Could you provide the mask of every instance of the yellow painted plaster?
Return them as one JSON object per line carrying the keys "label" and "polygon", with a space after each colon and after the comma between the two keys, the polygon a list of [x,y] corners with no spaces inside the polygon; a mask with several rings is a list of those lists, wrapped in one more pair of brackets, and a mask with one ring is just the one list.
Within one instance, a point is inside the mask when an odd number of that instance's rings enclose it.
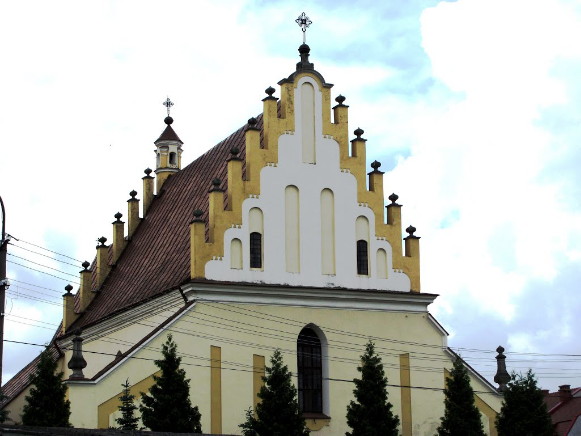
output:
{"label": "yellow painted plaster", "polygon": [[222,395],[221,372],[221,347],[211,346],[210,348],[211,368],[210,366],[211,378],[211,434],[222,434]]}
{"label": "yellow painted plaster", "polygon": [[129,199],[128,202],[128,236],[130,239],[133,235],[137,227],[140,222],[139,215],[139,200],[135,199]]}
{"label": "yellow painted plaster", "polygon": [[252,396],[253,400],[253,407],[256,411],[256,407],[261,400],[258,396],[260,390],[264,383],[262,378],[265,376],[265,357],[262,355],[253,354],[253,392]]}
{"label": "yellow painted plaster", "polygon": [[[442,333],[434,328],[426,313],[412,313],[265,305],[226,304],[199,302],[169,327],[177,344],[187,378],[191,380],[190,393],[192,405],[198,405],[202,418],[202,429],[206,432],[212,431],[212,418],[216,392],[216,373],[219,368],[221,386],[227,394],[221,395],[222,433],[239,434],[238,425],[245,420],[245,410],[256,405],[266,361],[276,347],[281,349],[285,363],[293,374],[297,373],[296,341],[301,330],[305,325],[314,324],[323,331],[329,344],[327,365],[329,374],[327,403],[323,412],[332,419],[313,434],[319,436],[343,434],[348,430],[345,415],[346,406],[353,397],[353,379],[360,376],[356,369],[370,332],[383,332],[378,336],[398,339],[398,353],[390,352],[391,343],[376,340],[376,349],[382,359],[387,378],[393,386],[388,387],[389,399],[400,418],[406,415],[406,396],[397,385],[423,386],[428,390],[412,390],[411,402],[413,434],[434,434],[443,411],[444,366],[450,366],[450,357],[442,348]],[[122,383],[128,378],[141,381],[131,388],[133,393],[145,392],[153,382],[150,375],[157,370],[152,360],[159,358],[161,346],[165,341],[166,335],[163,331],[149,343],[93,384],[68,383],[72,412],[71,423],[76,427],[95,428],[109,425],[117,408]],[[143,334],[144,325],[160,323],[167,313],[110,333],[83,344],[83,348],[98,353],[83,353],[88,364],[84,374],[90,376],[110,362],[119,344],[135,343]],[[495,411],[500,410],[501,400],[492,392],[478,396]],[[485,392],[491,389],[471,376],[474,391]],[[413,363],[415,352],[424,356],[428,349],[433,360]],[[406,379],[405,363],[400,354],[410,355],[409,375],[410,383]],[[347,340],[353,344],[349,347],[333,346]],[[421,370],[425,367],[439,367],[441,371]],[[220,352],[220,367],[216,366],[218,348]],[[68,353],[63,360],[63,364],[71,357]],[[294,321],[281,324],[282,319]],[[346,339],[345,330],[352,334]],[[279,335],[266,334],[275,331]]]}
{"label": "yellow painted plaster", "polygon": [[488,420],[488,427],[490,432],[490,436],[498,436],[495,422],[498,413],[477,395],[475,393],[475,403],[480,412],[485,415]]}
{"label": "yellow painted plaster", "polygon": [[[104,402],[98,405],[97,409],[98,419],[98,429],[105,429],[109,427],[110,415],[117,411],[122,402],[118,398],[122,395],[121,389],[119,392]],[[130,389],[130,393],[138,399],[141,397],[141,392],[146,392],[155,382],[152,374],[146,378],[131,386]],[[159,376],[161,375],[161,371],[159,371],[153,375]]]}
{"label": "yellow painted plaster", "polygon": [[84,270],[80,272],[80,286],[79,290],[80,294],[80,308],[79,312],[82,313],[86,308],[89,304],[93,298],[95,294],[91,290],[91,272],[88,270]]}
{"label": "yellow painted plaster", "polygon": [[402,436],[412,436],[412,419],[411,382],[410,356],[408,352],[404,354],[400,354],[400,368],[401,400],[401,418]]}
{"label": "yellow painted plaster", "polygon": [[100,288],[108,274],[110,268],[108,262],[108,247],[99,245],[97,248],[97,261],[96,265],[97,271],[97,284],[96,289]]}
{"label": "yellow painted plaster", "polygon": [[113,263],[116,263],[124,248],[125,248],[124,229],[124,222],[120,221],[113,222]]}
{"label": "yellow painted plaster", "polygon": [[156,169],[156,191],[159,196],[159,194],[163,185],[167,179],[168,178],[173,174],[173,172],[167,171],[159,171],[159,173]]}
{"label": "yellow painted plaster", "polygon": [[145,218],[148,208],[153,200],[154,192],[154,178],[151,176],[145,176],[142,178],[143,182],[143,209],[142,214]]}
{"label": "yellow painted plaster", "polygon": [[74,308],[74,295],[68,293],[63,295],[63,313],[62,332],[65,333],[71,324],[78,318],[78,314],[75,313]]}

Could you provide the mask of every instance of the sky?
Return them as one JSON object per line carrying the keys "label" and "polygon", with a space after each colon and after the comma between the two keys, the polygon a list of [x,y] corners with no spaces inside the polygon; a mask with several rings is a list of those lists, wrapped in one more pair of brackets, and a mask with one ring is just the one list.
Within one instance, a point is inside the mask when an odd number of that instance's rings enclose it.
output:
{"label": "sky", "polygon": [[153,142],[165,128],[163,102],[168,95],[173,101],[173,127],[184,142],[183,163],[187,164],[261,111],[264,89],[275,84],[293,72],[303,35],[294,20],[304,10],[313,21],[306,35],[315,67],[334,87],[331,93],[348,97],[350,130],[361,127],[367,140],[367,159],[381,161],[386,194],[399,194],[404,226],[414,224],[421,239],[422,291],[441,295],[429,309],[449,333],[449,345],[491,382],[495,373],[495,347],[505,346],[508,369],[521,373],[532,367],[542,388],[554,390],[562,383],[581,387],[581,301],[578,296],[581,277],[581,2],[562,0],[529,0],[283,1],[235,0],[213,1],[0,1],[0,48],[4,62],[0,72],[0,194],[6,207],[6,231],[14,237],[9,247],[8,274],[11,283],[6,300],[3,383],[42,350],[34,344],[47,344],[61,319],[64,285],[77,282],[81,261],[94,259],[96,239],[103,235],[111,239],[111,223],[117,210],[125,214],[131,189],[141,192],[143,169],[155,166]]}

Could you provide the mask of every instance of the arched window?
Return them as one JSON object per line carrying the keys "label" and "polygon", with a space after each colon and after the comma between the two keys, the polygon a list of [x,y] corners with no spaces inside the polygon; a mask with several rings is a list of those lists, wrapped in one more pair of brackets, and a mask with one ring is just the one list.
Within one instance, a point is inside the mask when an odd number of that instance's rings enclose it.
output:
{"label": "arched window", "polygon": [[251,232],[250,235],[250,268],[262,268],[262,235],[258,232]]}
{"label": "arched window", "polygon": [[357,240],[357,275],[368,275],[368,245],[367,241],[363,240]]}
{"label": "arched window", "polygon": [[321,341],[313,329],[305,326],[300,333],[298,338],[297,345],[298,383],[298,395],[299,407],[302,412],[313,413],[323,413],[323,393],[322,370],[322,362]]}
{"label": "arched window", "polygon": [[171,165],[175,165],[177,164],[176,157],[176,153],[174,152],[170,152],[169,155],[169,164]]}
{"label": "arched window", "polygon": [[243,265],[242,252],[242,244],[241,239],[233,238],[231,242],[230,249],[230,260],[231,266],[230,264],[231,269],[242,269]]}

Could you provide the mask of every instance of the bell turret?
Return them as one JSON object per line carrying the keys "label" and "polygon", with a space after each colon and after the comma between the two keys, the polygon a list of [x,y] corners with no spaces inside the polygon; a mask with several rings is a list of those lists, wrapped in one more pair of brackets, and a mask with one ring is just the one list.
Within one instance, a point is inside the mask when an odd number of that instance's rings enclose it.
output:
{"label": "bell turret", "polygon": [[181,168],[181,161],[182,147],[183,143],[177,135],[171,126],[173,119],[170,115],[170,109],[173,104],[169,98],[163,103],[167,109],[167,116],[164,120],[167,126],[158,139],[154,143],[156,146],[156,170],[155,168],[156,177],[157,193],[159,193],[165,180],[174,173],[178,172]]}

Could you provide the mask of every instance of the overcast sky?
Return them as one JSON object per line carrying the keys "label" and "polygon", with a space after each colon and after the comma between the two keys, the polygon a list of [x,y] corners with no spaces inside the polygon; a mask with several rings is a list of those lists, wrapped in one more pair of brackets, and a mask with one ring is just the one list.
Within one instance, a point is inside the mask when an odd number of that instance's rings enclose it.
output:
{"label": "overcast sky", "polygon": [[[42,344],[48,342],[61,318],[64,285],[77,282],[80,262],[94,258],[96,239],[103,234],[111,240],[111,223],[117,210],[125,215],[129,190],[136,189],[141,199],[142,170],[155,165],[153,142],[164,129],[165,97],[173,99],[174,128],[184,143],[183,163],[187,164],[261,111],[265,88],[275,84],[294,70],[302,35],[294,20],[304,10],[313,22],[307,34],[312,63],[328,82],[334,83],[333,96],[346,95],[351,129],[364,128],[368,161],[381,160],[386,194],[400,194],[404,225],[413,224],[421,237],[422,291],[441,294],[430,310],[450,333],[449,344],[491,381],[495,371],[494,349],[501,343],[507,350],[509,370],[523,371],[532,366],[542,387],[554,390],[559,384],[581,385],[580,304],[581,250],[581,4],[574,0],[513,0],[299,1],[13,1],[1,0],[0,36],[3,65],[0,71],[0,192],[6,207],[7,232],[19,239],[9,246],[5,340]],[[4,342],[4,383],[40,351],[40,347]],[[71,257],[59,257],[31,243]]]}

